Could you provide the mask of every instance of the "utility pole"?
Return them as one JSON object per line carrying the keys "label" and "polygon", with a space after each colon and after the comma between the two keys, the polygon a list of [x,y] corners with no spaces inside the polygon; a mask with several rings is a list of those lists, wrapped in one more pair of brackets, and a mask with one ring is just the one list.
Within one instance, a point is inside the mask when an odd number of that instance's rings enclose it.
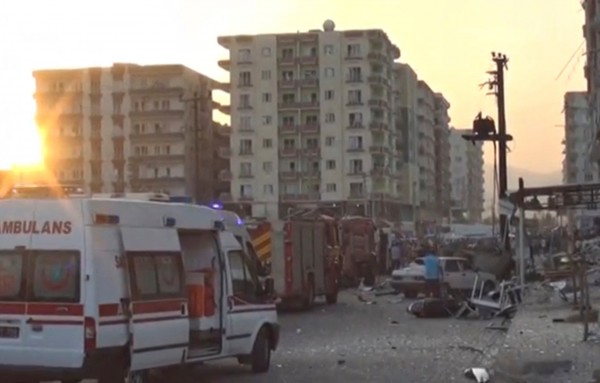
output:
{"label": "utility pole", "polygon": [[199,104],[206,102],[206,97],[201,95],[197,92],[193,92],[193,97],[187,98],[183,98],[183,95],[179,97],[182,102],[189,102],[193,103],[193,124],[194,144],[193,148],[194,152],[194,165],[193,169],[194,181],[194,199],[197,204],[201,198],[200,191],[200,183],[199,161],[200,143]]}
{"label": "utility pole", "polygon": [[[493,77],[481,85],[482,87],[487,85],[489,90],[496,96],[498,104],[498,127],[497,131],[494,121],[489,117],[483,118],[480,112],[473,124],[473,134],[462,135],[465,140],[472,141],[474,145],[476,141],[489,141],[498,143],[498,197],[499,201],[505,200],[507,196],[507,143],[514,138],[506,132],[504,79],[504,73],[507,68],[508,59],[506,55],[501,53],[492,52],[492,59],[496,66],[495,70],[486,72]],[[508,215],[500,213],[500,231],[503,248],[506,252],[510,252],[510,242],[508,232]]]}

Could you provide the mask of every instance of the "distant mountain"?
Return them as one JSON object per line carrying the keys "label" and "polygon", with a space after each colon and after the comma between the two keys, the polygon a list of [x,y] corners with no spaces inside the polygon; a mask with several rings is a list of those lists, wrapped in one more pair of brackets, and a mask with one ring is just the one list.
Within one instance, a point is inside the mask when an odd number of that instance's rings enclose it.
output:
{"label": "distant mountain", "polygon": [[[508,190],[516,190],[518,187],[518,181],[519,177],[523,177],[525,186],[548,186],[562,184],[562,172],[558,171],[546,173],[535,172],[515,167],[509,166],[508,171]],[[486,164],[484,167],[485,171],[485,187],[486,211],[490,208],[494,191],[493,165]]]}

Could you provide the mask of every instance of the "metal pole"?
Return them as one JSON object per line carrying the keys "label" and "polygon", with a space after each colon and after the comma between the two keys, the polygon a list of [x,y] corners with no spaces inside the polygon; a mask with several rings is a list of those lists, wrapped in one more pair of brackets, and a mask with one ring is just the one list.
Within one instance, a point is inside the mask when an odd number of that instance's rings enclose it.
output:
{"label": "metal pole", "polygon": [[[498,158],[499,187],[498,192],[498,197],[504,200],[507,190],[507,144],[506,127],[505,110],[504,87],[504,71],[508,62],[508,58],[503,54],[493,54],[493,60],[496,64],[497,89],[498,115],[498,141],[499,145]],[[508,226],[507,221],[508,217],[504,214],[500,214],[500,231],[504,249],[510,251],[510,246],[509,237],[507,231]]]}
{"label": "metal pole", "polygon": [[523,206],[518,209],[520,210],[519,225],[519,258],[520,266],[519,264],[520,279],[520,283],[521,287],[525,286],[525,232],[524,228],[525,216],[525,210]]}

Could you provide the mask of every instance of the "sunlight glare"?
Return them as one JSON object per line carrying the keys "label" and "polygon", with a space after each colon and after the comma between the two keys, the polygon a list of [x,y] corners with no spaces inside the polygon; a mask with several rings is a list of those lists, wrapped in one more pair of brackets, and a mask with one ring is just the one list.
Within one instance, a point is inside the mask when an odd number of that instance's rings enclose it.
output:
{"label": "sunlight glare", "polygon": [[5,146],[0,154],[0,168],[27,169],[39,169],[43,167],[43,148],[42,139],[38,131],[34,127],[29,129],[24,129],[13,135],[10,139],[5,141]]}

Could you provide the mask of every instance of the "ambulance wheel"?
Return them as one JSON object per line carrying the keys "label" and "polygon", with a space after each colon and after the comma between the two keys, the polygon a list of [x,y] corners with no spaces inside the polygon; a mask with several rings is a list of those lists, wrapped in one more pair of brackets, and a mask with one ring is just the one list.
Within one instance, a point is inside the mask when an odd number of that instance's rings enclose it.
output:
{"label": "ambulance wheel", "polygon": [[269,338],[268,333],[264,326],[258,333],[254,343],[251,355],[250,354],[252,372],[257,373],[264,373],[268,371],[270,366],[271,352],[271,347]]}

